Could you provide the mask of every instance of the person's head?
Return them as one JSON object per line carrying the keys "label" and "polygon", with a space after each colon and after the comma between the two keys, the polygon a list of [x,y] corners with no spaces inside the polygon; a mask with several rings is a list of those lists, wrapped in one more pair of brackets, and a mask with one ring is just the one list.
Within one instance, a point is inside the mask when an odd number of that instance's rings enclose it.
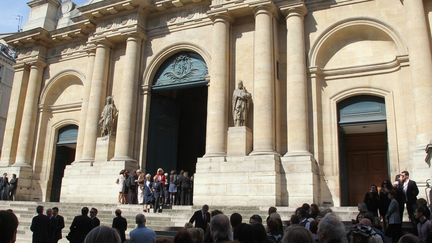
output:
{"label": "person's head", "polygon": [[162,168],[158,168],[157,171],[158,176],[159,175],[163,175],[164,173],[164,172]]}
{"label": "person's head", "polygon": [[423,198],[418,198],[420,199],[417,199],[416,203],[417,207],[423,206],[427,206],[428,204],[427,200]]}
{"label": "person's head", "polygon": [[251,224],[262,224],[262,219],[260,215],[255,214],[251,216],[249,222]]}
{"label": "person's head", "polygon": [[298,215],[294,214],[290,217],[290,225],[295,225],[300,223],[300,217]]}
{"label": "person's head", "polygon": [[121,216],[122,212],[120,209],[116,209],[115,211],[115,215],[118,217],[119,216]]}
{"label": "person's head", "polygon": [[427,207],[422,205],[423,206],[418,207],[415,211],[415,218],[418,220],[422,219],[421,218],[426,216],[427,212],[425,212],[429,209]]}
{"label": "person's head", "polygon": [[229,219],[226,215],[222,214],[219,214],[211,218],[210,225],[210,233],[213,240],[213,241],[217,241],[232,240],[232,230]]}
{"label": "person's head", "polygon": [[121,240],[119,235],[117,231],[113,228],[105,226],[101,225],[103,226],[98,226],[91,230],[87,235],[84,241],[84,243],[121,243]]}
{"label": "person's head", "polygon": [[327,213],[320,221],[318,225],[318,232],[319,242],[322,243],[326,243],[332,240],[338,240],[345,239],[346,235],[345,228],[343,224],[340,220],[335,214],[331,213]]}
{"label": "person's head", "polygon": [[232,228],[236,228],[238,226],[242,223],[242,216],[238,213],[233,213],[232,215],[231,213],[230,219],[230,223],[232,227]]}
{"label": "person's head", "polygon": [[53,216],[57,216],[59,211],[58,207],[54,207],[52,208],[53,214]]}
{"label": "person's head", "polygon": [[303,203],[301,207],[302,208],[308,212],[310,209],[310,205],[307,203]]}
{"label": "person's head", "polygon": [[385,189],[390,190],[391,190],[392,186],[391,182],[389,182],[391,181],[387,179],[383,181],[381,185],[381,190]]}
{"label": "person's head", "polygon": [[90,213],[90,217],[93,218],[97,216],[98,210],[95,208],[91,208]]}
{"label": "person's head", "polygon": [[267,226],[268,232],[273,233],[282,233],[284,232],[279,232],[282,228],[282,223],[280,215],[277,213],[271,213],[267,221]]}
{"label": "person's head", "polygon": [[267,236],[265,228],[262,224],[258,223],[256,224],[251,224],[252,228],[253,232],[252,230],[253,239],[255,239],[255,242],[265,242]]}
{"label": "person's head", "polygon": [[145,216],[142,214],[137,214],[135,218],[136,224],[139,226],[145,226],[146,220]]}
{"label": "person's head", "polygon": [[137,176],[138,174],[139,176],[142,172],[142,170],[138,169],[136,171]]}
{"label": "person's head", "polygon": [[8,243],[12,243],[16,241],[16,237],[17,229],[19,223],[17,218],[15,214],[11,211],[7,210],[0,210],[0,233],[1,231],[0,238],[0,242]]}
{"label": "person's head", "polygon": [[398,243],[421,243],[421,240],[416,236],[412,234],[407,234],[403,235],[399,240]]}
{"label": "person's head", "polygon": [[159,182],[158,174],[157,176],[156,174],[153,178],[154,183],[155,182]]}
{"label": "person's head", "polygon": [[16,174],[12,174],[12,178],[16,179]]}
{"label": "person's head", "polygon": [[358,210],[359,212],[363,213],[368,211],[366,203],[362,202],[360,203],[358,203]]}
{"label": "person's head", "polygon": [[297,225],[292,225],[294,226],[289,226],[286,230],[284,236],[282,240],[282,243],[300,242],[305,243],[314,243],[311,232],[304,227]]}
{"label": "person's head", "polygon": [[145,179],[146,177],[146,180],[150,181],[151,179],[151,174],[146,174]]}
{"label": "person's head", "polygon": [[88,207],[83,207],[81,210],[81,214],[84,215],[88,215],[89,210]]}
{"label": "person's head", "polygon": [[125,171],[123,168],[119,173],[121,175],[123,175]]}
{"label": "person's head", "polygon": [[359,221],[359,225],[370,226],[372,226],[372,221],[368,218],[364,218]]}
{"label": "person's head", "polygon": [[211,211],[210,215],[211,213],[211,217],[213,217],[219,214],[223,214],[223,212],[217,209],[216,209],[212,211]]}
{"label": "person's head", "polygon": [[209,211],[209,206],[205,204],[205,205],[202,206],[202,210],[205,214],[206,213]]}
{"label": "person's head", "polygon": [[406,171],[402,171],[400,174],[400,179],[403,183],[404,182],[409,179],[409,172],[405,170]]}
{"label": "person's head", "polygon": [[277,212],[277,208],[272,206],[273,207],[269,207],[268,211],[268,215],[272,215],[270,214],[275,213]]}
{"label": "person's head", "polygon": [[316,217],[317,216],[319,215],[320,211],[320,210],[317,204],[312,204],[310,205],[310,209],[309,211],[311,215]]}
{"label": "person's head", "polygon": [[189,176],[187,171],[185,171],[184,173],[183,171],[183,176],[186,177],[188,177]]}
{"label": "person's head", "polygon": [[176,234],[174,238],[174,243],[190,243],[192,242],[192,238],[190,233],[186,230],[184,229],[180,229]]}
{"label": "person's head", "polygon": [[37,206],[36,211],[37,214],[43,214],[44,208],[42,205],[38,205],[40,206]]}
{"label": "person's head", "polygon": [[370,187],[370,192],[377,192],[378,190],[377,191],[377,186],[374,184],[373,183]]}
{"label": "person's head", "polygon": [[193,228],[188,228],[187,230],[191,236],[192,240],[191,243],[203,243],[204,241],[204,230],[200,228],[195,228],[191,227]]}
{"label": "person's head", "polygon": [[175,170],[171,170],[170,174],[173,175],[177,174],[176,173],[176,171]]}
{"label": "person's head", "polygon": [[388,195],[387,195],[390,200],[396,197],[397,192],[396,189],[392,188],[389,192]]}
{"label": "person's head", "polygon": [[240,223],[234,230],[234,235],[235,239],[241,242],[254,242],[255,238],[254,240],[253,232],[254,228],[253,229],[252,225],[244,223]]}
{"label": "person's head", "polygon": [[46,215],[49,217],[52,217],[53,215],[53,210],[50,208],[49,207],[46,211]]}
{"label": "person's head", "polygon": [[308,218],[308,210],[307,212],[304,208],[300,207],[302,208],[298,208],[296,211],[297,216],[298,215],[301,220],[306,219],[304,218]]}

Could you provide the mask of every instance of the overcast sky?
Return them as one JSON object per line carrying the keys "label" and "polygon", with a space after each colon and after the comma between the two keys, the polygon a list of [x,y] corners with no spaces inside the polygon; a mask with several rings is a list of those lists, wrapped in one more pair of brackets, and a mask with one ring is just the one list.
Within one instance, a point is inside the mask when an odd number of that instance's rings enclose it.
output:
{"label": "overcast sky", "polygon": [[[17,16],[19,15],[23,16],[23,26],[26,22],[30,8],[26,4],[31,0],[0,0],[0,33],[5,33],[16,32],[18,29],[18,23]],[[89,0],[72,0],[79,5],[87,2]]]}

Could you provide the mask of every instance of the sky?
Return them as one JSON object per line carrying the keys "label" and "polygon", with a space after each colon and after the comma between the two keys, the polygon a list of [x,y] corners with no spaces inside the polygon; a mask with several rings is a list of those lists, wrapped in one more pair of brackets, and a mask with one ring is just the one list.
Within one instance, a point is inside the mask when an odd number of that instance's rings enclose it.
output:
{"label": "sky", "polygon": [[[23,16],[23,21],[22,25],[24,25],[27,21],[30,8],[26,4],[31,0],[0,0],[0,33],[7,33],[16,32],[18,29],[18,23],[17,17],[18,15]],[[89,0],[73,0],[76,4],[81,5],[87,2]]]}

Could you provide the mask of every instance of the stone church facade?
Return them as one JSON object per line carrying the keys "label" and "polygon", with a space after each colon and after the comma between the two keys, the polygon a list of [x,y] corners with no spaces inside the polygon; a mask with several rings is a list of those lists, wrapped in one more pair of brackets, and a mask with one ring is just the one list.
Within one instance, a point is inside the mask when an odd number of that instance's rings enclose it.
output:
{"label": "stone church facade", "polygon": [[[338,206],[356,205],[372,183],[380,185],[384,179],[392,179],[402,170],[407,170],[422,189],[432,172],[425,160],[425,147],[432,138],[432,72],[431,42],[432,2],[419,0],[211,0],[93,0],[82,6],[76,6],[71,1],[33,0],[28,3],[31,9],[29,20],[23,31],[5,39],[18,52],[11,98],[0,164],[0,172],[16,173],[20,179],[18,198],[24,200],[79,202],[116,202],[118,189],[115,181],[120,170],[141,168],[152,175],[159,166],[167,171],[184,169],[194,176],[194,204],[227,205],[274,205],[297,206],[304,202]],[[234,127],[232,111],[232,94],[240,79],[252,96],[245,126]],[[101,136],[99,121],[107,96],[112,96],[118,112],[112,134]]]}

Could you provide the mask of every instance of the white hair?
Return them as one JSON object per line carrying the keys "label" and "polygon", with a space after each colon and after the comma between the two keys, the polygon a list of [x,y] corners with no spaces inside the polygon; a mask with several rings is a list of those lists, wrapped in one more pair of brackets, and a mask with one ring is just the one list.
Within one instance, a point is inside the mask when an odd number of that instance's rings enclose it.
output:
{"label": "white hair", "polygon": [[117,230],[114,229],[106,226],[98,226],[90,231],[87,235],[84,241],[84,243],[121,243],[121,240]]}
{"label": "white hair", "polygon": [[345,227],[338,217],[333,213],[327,213],[320,221],[318,225],[318,234],[320,241],[320,243],[325,243],[332,240],[338,239],[342,242],[347,242],[346,233]]}

